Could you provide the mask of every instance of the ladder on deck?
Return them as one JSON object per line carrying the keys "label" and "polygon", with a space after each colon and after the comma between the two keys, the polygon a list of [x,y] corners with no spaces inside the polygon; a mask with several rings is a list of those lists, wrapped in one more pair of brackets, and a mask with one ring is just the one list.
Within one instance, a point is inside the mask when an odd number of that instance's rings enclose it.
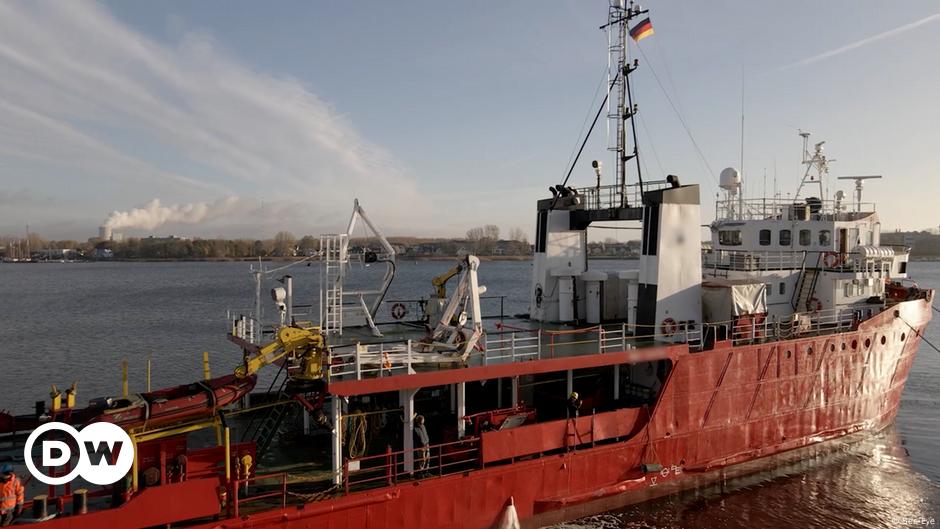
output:
{"label": "ladder on deck", "polygon": [[347,245],[348,241],[346,234],[321,235],[320,243],[322,263],[321,274],[320,324],[323,332],[342,334],[343,322],[343,286],[345,270],[348,263]]}
{"label": "ladder on deck", "polygon": [[804,258],[803,267],[798,281],[797,286],[791,299],[791,304],[794,310],[798,312],[804,311],[811,311],[814,307],[809,307],[809,303],[813,298],[820,270],[819,266],[822,255],[820,252],[817,257],[817,262],[815,267],[809,268],[805,267],[805,255]]}
{"label": "ladder on deck", "polygon": [[256,442],[256,456],[259,460],[264,454],[276,437],[284,420],[289,414],[295,402],[291,400],[291,396],[285,391],[289,378],[286,373],[282,380],[280,376],[284,371],[283,366],[269,387],[267,394],[271,395],[275,385],[280,379],[281,383],[274,395],[275,404],[268,408],[260,419],[254,418],[247,427],[243,435],[243,441],[251,439]]}

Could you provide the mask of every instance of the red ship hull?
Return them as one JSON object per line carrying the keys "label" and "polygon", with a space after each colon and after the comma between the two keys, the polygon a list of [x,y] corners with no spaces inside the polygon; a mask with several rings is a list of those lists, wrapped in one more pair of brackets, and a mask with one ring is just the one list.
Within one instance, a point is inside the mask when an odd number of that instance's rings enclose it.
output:
{"label": "red ship hull", "polygon": [[[524,527],[536,527],[597,513],[797,460],[824,448],[830,440],[866,436],[888,426],[895,418],[907,376],[931,313],[930,299],[904,302],[862,323],[856,331],[746,346],[720,343],[708,351],[690,352],[685,345],[669,346],[664,352],[675,363],[656,404],[647,412],[620,410],[579,418],[581,448],[545,456],[525,456],[559,432],[555,421],[512,430],[483,433],[480,440],[481,468],[461,473],[351,493],[341,497],[262,511],[195,526],[206,528],[340,528],[401,529],[414,527],[482,529],[496,526],[512,500]],[[159,512],[163,508],[141,494],[122,507],[100,513],[112,527],[142,527],[155,524],[156,518],[141,519],[139,512]],[[44,527],[85,528],[104,523],[104,519],[86,520],[90,515],[50,521]],[[190,518],[181,505],[177,514],[163,513],[160,524]],[[193,488],[207,485],[193,480]]]}

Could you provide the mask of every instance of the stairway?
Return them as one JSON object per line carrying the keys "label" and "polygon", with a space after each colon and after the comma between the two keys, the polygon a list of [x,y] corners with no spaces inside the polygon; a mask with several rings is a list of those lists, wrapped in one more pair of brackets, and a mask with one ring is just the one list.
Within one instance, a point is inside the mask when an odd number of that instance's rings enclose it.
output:
{"label": "stairway", "polygon": [[[274,394],[274,402],[279,403],[273,405],[263,412],[261,418],[252,418],[245,430],[241,440],[254,440],[256,444],[256,453],[258,460],[262,457],[276,437],[284,420],[290,413],[295,402],[285,390],[290,377],[285,376],[281,378],[283,371],[282,367],[268,389],[267,395]],[[276,392],[271,392],[279,380],[280,384]]]}
{"label": "stairway", "polygon": [[807,311],[811,311],[816,307],[810,307],[809,302],[813,297],[818,277],[819,270],[815,268],[807,268],[802,271],[795,296],[795,302],[792,307],[798,312]]}

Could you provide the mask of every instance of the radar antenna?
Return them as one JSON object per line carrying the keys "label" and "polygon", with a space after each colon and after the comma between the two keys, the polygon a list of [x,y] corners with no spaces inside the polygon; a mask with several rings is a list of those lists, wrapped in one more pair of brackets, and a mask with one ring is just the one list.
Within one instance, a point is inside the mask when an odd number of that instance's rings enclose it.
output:
{"label": "radar antenna", "polygon": [[857,213],[861,211],[863,183],[865,180],[872,179],[881,179],[882,175],[865,175],[861,176],[846,176],[838,177],[839,180],[855,180],[856,204],[855,212]]}

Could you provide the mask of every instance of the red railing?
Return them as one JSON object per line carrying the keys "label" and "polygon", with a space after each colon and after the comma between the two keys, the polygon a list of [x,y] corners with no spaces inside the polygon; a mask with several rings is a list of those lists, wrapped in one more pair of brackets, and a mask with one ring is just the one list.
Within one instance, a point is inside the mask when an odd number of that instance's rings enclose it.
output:
{"label": "red railing", "polygon": [[[280,497],[281,501],[281,507],[285,509],[287,500],[287,478],[288,476],[286,472],[280,472],[278,473],[260,474],[244,479],[237,479],[232,481],[232,489],[230,492],[232,500],[231,504],[234,518],[239,518],[240,506],[246,503],[272,498]],[[280,479],[280,487],[276,490],[271,490],[266,487],[267,492],[259,491],[254,494],[250,494],[250,486],[261,481],[270,481],[276,479]]]}
{"label": "red railing", "polygon": [[[400,479],[410,480],[449,475],[481,467],[480,442],[479,437],[469,437],[462,440],[430,446],[426,449],[418,448],[393,452],[390,447],[382,454],[345,460],[343,466],[343,484],[345,493],[349,493],[351,487],[364,488],[397,484]],[[409,472],[405,470],[406,455],[411,455],[414,470]]]}

